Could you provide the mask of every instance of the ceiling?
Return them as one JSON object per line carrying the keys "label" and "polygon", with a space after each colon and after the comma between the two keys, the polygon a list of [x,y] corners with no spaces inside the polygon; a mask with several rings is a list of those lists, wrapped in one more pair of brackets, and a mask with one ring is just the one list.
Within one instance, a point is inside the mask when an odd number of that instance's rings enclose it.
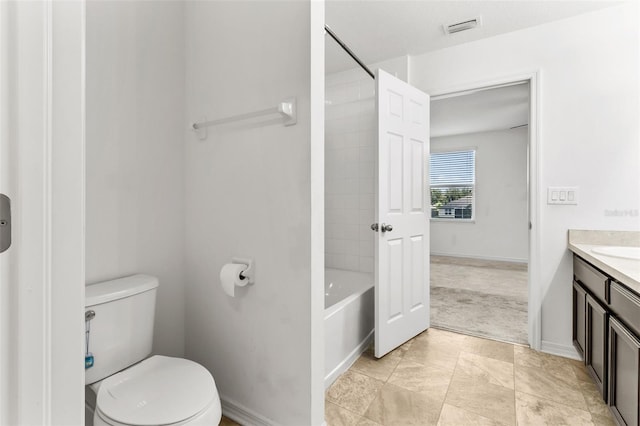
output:
{"label": "ceiling", "polygon": [[[620,0],[514,0],[503,1],[425,0],[417,1],[401,0],[325,0],[325,22],[366,65],[406,55],[415,55],[535,26],[624,3]],[[507,129],[528,123],[529,109],[528,83],[512,86],[478,91],[458,96],[438,99],[431,102],[431,137],[435,137]],[[327,74],[356,67],[355,62],[332,40],[326,35],[325,67]],[[482,23],[479,28],[446,36],[443,26],[479,17]]]}
{"label": "ceiling", "polygon": [[438,98],[431,101],[431,115],[430,134],[432,138],[438,137],[498,130],[504,130],[528,124],[529,118],[529,83],[519,84],[470,92],[457,96]]}
{"label": "ceiling", "polygon": [[[622,3],[618,0],[519,0],[495,1],[423,0],[419,1],[395,0],[326,0],[326,24],[367,64],[405,55],[415,55],[530,27],[570,17]],[[481,16],[482,24],[479,28],[446,36],[442,26],[475,18]],[[327,49],[326,60],[328,73],[354,67],[354,63],[343,54],[333,54]]]}

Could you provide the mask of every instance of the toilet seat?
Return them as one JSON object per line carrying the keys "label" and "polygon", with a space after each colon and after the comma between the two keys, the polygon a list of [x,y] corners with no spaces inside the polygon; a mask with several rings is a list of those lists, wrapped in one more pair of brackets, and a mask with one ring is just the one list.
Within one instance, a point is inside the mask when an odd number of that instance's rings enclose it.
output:
{"label": "toilet seat", "polygon": [[185,359],[160,356],[153,356],[102,381],[97,394],[96,413],[110,424],[119,424],[143,426],[180,424],[198,416],[216,403],[219,408],[219,398],[213,377],[203,366]]}

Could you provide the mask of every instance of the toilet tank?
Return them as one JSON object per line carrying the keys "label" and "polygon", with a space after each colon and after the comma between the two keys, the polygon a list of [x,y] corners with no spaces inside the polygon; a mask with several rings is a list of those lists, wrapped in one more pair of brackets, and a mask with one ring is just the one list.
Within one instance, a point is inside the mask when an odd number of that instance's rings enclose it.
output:
{"label": "toilet tank", "polygon": [[87,286],[85,300],[85,319],[90,311],[96,313],[92,320],[85,322],[85,351],[88,343],[88,351],[94,356],[93,366],[85,369],[85,384],[90,384],[103,379],[144,359],[151,353],[152,345],[156,295],[159,279],[148,275],[139,274]]}

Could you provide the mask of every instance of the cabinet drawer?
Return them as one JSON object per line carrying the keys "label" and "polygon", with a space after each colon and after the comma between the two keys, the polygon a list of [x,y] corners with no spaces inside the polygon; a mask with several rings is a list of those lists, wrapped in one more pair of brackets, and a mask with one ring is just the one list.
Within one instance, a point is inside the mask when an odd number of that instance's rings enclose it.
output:
{"label": "cabinet drawer", "polygon": [[636,335],[640,335],[640,297],[633,293],[629,290],[616,282],[612,280],[610,290],[610,308],[622,322],[626,324]]}
{"label": "cabinet drawer", "polygon": [[574,274],[575,280],[587,289],[597,298],[601,301],[607,301],[605,288],[606,288],[607,277],[590,265],[578,257],[574,255]]}

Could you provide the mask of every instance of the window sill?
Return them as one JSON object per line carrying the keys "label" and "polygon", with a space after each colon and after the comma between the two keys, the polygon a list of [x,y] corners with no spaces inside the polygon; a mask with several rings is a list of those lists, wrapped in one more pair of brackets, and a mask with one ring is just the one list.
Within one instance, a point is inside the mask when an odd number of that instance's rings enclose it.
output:
{"label": "window sill", "polygon": [[450,218],[452,219],[446,218],[430,218],[430,221],[438,223],[438,222],[449,223],[467,223],[467,224],[471,223],[475,223],[475,219],[458,219]]}

